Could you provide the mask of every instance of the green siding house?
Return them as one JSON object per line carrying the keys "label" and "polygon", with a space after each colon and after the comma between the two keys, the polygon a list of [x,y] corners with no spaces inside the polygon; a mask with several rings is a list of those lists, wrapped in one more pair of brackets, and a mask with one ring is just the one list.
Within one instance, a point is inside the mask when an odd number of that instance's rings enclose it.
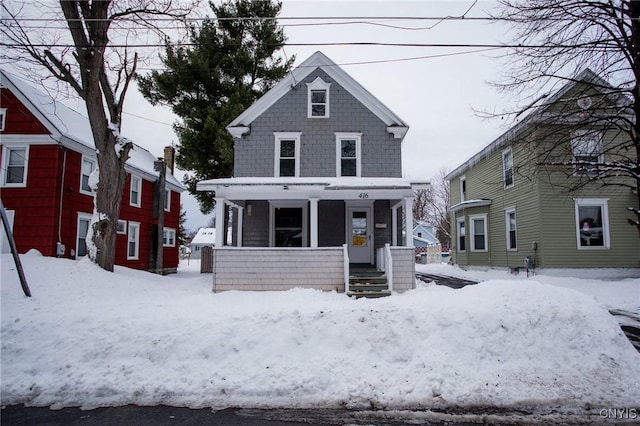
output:
{"label": "green siding house", "polygon": [[627,208],[638,208],[637,187],[631,178],[612,176],[608,166],[615,161],[626,161],[625,140],[628,136],[624,112],[629,100],[614,94],[607,82],[587,70],[578,75],[529,115],[463,164],[447,175],[451,190],[452,257],[454,263],[462,267],[491,267],[516,269],[549,268],[640,268],[640,234],[628,221],[634,216]]}

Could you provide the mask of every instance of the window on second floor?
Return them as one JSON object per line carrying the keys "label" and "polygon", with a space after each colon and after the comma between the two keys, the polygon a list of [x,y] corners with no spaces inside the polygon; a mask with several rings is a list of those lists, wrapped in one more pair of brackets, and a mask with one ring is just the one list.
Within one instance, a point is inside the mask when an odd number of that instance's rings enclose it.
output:
{"label": "window on second floor", "polygon": [[461,202],[466,201],[467,197],[466,177],[465,176],[461,176],[460,179],[460,184]]}
{"label": "window on second floor", "polygon": [[331,84],[324,82],[319,76],[311,83],[307,83],[308,91],[308,118],[329,118],[330,106],[329,100],[330,98],[330,93],[329,89]]}
{"label": "window on second floor", "polygon": [[361,176],[361,133],[336,133],[336,143],[337,153],[336,164],[337,176],[350,176],[357,177]]}
{"label": "window on second floor", "polygon": [[137,176],[131,175],[130,184],[130,205],[136,207],[141,207],[141,203],[142,179]]}
{"label": "window on second floor", "polygon": [[604,151],[602,135],[601,131],[587,130],[577,130],[572,133],[571,142],[573,169],[576,175],[594,175],[598,173],[599,164],[604,161]]}
{"label": "window on second floor", "polygon": [[4,131],[5,129],[6,120],[7,110],[6,108],[0,108],[0,131]]}
{"label": "window on second floor", "polygon": [[22,187],[26,186],[28,163],[28,156],[29,152],[28,147],[23,146],[19,147],[4,146],[2,154],[2,164],[1,168],[2,172],[2,182],[3,186],[9,186]]}
{"label": "window on second floor", "polygon": [[81,176],[81,181],[80,192],[88,194],[92,194],[92,190],[90,186],[89,181],[90,176],[95,169],[95,161],[87,157],[83,157],[82,161]]}
{"label": "window on second floor", "polygon": [[171,190],[169,189],[165,189],[164,206],[164,210],[168,212],[169,210],[170,212],[171,200]]}
{"label": "window on second floor", "polygon": [[275,132],[275,152],[274,177],[296,177],[300,176],[300,132]]}
{"label": "window on second floor", "polygon": [[503,174],[504,188],[511,188],[514,184],[514,178],[513,153],[511,148],[503,151],[502,155],[503,169]]}

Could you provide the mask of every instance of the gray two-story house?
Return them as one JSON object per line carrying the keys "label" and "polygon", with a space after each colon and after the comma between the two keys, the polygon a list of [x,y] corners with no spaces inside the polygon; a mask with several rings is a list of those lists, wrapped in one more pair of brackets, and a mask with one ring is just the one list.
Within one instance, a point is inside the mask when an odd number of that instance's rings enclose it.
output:
{"label": "gray two-story house", "polygon": [[[414,287],[414,253],[411,230],[413,193],[412,183],[402,178],[401,149],[408,126],[400,118],[321,52],[316,52],[227,126],[234,139],[234,177],[200,182],[197,190],[215,192],[217,239],[214,250],[214,291],[231,290],[284,290],[296,287],[307,287],[349,292],[349,277],[354,266],[368,265],[384,271],[390,287],[394,290],[405,290]],[[225,238],[225,221],[230,225],[232,238]]]}
{"label": "gray two-story house", "polygon": [[556,92],[545,98],[543,103],[521,121],[468,160],[448,174],[451,192],[452,255],[454,263],[463,267],[492,267],[518,269],[533,268],[640,268],[640,239],[636,230],[629,222],[633,217],[628,207],[639,207],[633,179],[610,171],[612,165],[628,163],[628,117],[624,114],[630,102],[605,81],[588,69],[571,78]]}

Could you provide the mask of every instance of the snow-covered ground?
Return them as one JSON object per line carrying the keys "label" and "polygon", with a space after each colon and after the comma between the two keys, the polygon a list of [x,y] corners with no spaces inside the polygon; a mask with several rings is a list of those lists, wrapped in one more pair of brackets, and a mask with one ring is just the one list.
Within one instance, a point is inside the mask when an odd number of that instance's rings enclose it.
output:
{"label": "snow-covered ground", "polygon": [[193,407],[372,407],[390,409],[414,409],[455,406],[554,407],[579,411],[597,408],[640,408],[640,354],[632,347],[607,309],[616,308],[637,311],[640,306],[640,279],[602,279],[512,276],[498,272],[464,272],[449,266],[420,266],[418,269],[488,281],[458,290],[420,283],[416,290],[376,300],[352,299],[342,294],[300,289],[284,292],[211,292],[211,275],[199,275],[197,262],[181,266],[178,274],[164,277],[122,268],[108,274],[89,262],[47,258],[32,252],[21,256],[33,298],[24,297],[10,256],[2,255],[1,286],[1,404],[14,404],[92,407],[129,404],[147,405],[164,404]]}

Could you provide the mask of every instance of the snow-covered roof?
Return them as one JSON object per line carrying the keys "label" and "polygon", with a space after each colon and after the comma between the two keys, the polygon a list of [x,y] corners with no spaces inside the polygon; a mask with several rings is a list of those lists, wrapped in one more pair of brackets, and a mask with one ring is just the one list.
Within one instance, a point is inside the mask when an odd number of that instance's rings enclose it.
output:
{"label": "snow-covered roof", "polygon": [[200,228],[196,234],[191,241],[190,245],[203,246],[214,246],[215,244],[216,228]]}
{"label": "snow-covered roof", "polygon": [[[514,137],[519,134],[541,116],[546,110],[579,84],[587,83],[592,85],[593,89],[600,90],[613,87],[605,80],[588,68],[578,73],[557,91],[550,96],[542,96],[538,100],[545,99],[542,104],[534,108],[532,112],[515,125],[509,129],[472,157],[445,176],[445,180],[450,180],[462,174],[474,166],[480,161],[488,157],[499,149],[503,148],[513,141]],[[624,96],[604,93],[615,105],[627,106],[628,101]]]}
{"label": "snow-covered roof", "polygon": [[492,201],[488,199],[478,199],[476,200],[469,200],[461,202],[452,206],[450,210],[454,213],[469,208],[479,207],[491,205]]}
{"label": "snow-covered roof", "polygon": [[[0,87],[6,87],[14,94],[47,129],[51,134],[53,139],[63,145],[87,155],[95,156],[95,146],[91,129],[88,118],[84,115],[57,101],[51,96],[35,88],[18,77],[0,69]],[[126,164],[126,170],[131,173],[146,176],[148,180],[156,180],[159,174],[154,168],[154,162],[157,158],[149,151],[135,143]],[[186,189],[167,168],[166,180],[171,189],[178,192],[182,192]]]}
{"label": "snow-covered roof", "polygon": [[301,198],[342,199],[347,194],[357,194],[370,199],[381,198],[400,198],[413,196],[413,181],[401,178],[375,177],[241,177],[237,178],[227,178],[202,181],[197,184],[197,191],[215,191],[216,196],[231,199],[297,199]]}
{"label": "snow-covered roof", "polygon": [[[318,50],[297,67],[289,72],[286,77],[277,84],[229,124],[227,128],[236,137],[242,134],[252,122],[291,90],[295,88],[301,81],[315,70],[319,68],[327,74],[371,111],[387,125],[387,130],[397,138],[402,139],[408,130],[408,125],[373,95],[329,58]],[[241,130],[237,132],[233,131],[234,127]]]}

